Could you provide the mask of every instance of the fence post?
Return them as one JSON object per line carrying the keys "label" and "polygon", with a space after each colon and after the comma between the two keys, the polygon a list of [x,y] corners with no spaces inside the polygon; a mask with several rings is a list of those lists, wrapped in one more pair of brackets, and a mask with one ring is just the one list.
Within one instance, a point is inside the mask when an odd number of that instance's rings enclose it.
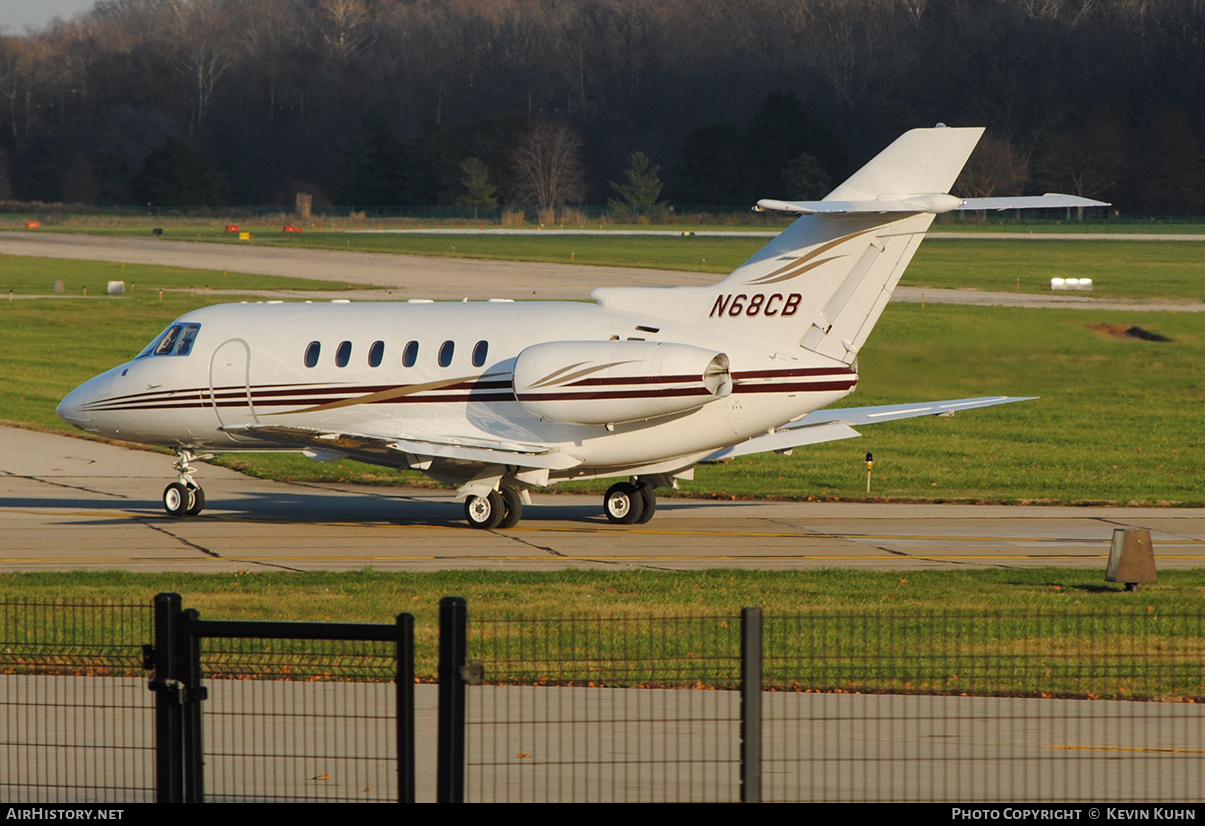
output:
{"label": "fence post", "polygon": [[439,634],[438,692],[437,803],[464,803],[465,756],[465,684],[460,671],[465,664],[467,649],[467,601],[460,597],[443,597],[439,605]]}
{"label": "fence post", "polygon": [[204,803],[204,761],[202,731],[202,701],[206,699],[207,689],[202,686],[201,655],[200,637],[192,632],[192,624],[199,620],[199,612],[195,609],[188,609],[182,612],[178,630],[178,643],[181,660],[180,679],[184,683],[181,715],[183,730],[183,772],[185,803]]}
{"label": "fence post", "polygon": [[182,684],[177,668],[178,657],[177,646],[182,597],[174,592],[158,593],[154,598],[154,673],[148,688],[155,693],[155,729],[156,803],[184,803],[183,762],[183,724],[180,703],[180,688]]}
{"label": "fence post", "polygon": [[415,786],[416,769],[415,764],[415,693],[414,670],[414,617],[406,612],[396,616],[397,641],[396,646],[396,730],[398,773],[398,803],[414,803],[416,795]]}
{"label": "fence post", "polygon": [[741,613],[741,803],[760,803],[762,799],[762,750],[763,616],[761,607],[744,607]]}

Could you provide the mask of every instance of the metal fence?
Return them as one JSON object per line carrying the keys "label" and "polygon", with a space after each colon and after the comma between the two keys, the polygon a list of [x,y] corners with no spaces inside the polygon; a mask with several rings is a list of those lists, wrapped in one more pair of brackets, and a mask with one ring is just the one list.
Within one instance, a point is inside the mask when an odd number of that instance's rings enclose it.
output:
{"label": "metal fence", "polygon": [[1205,624],[1201,615],[1163,615],[1151,612],[1010,614],[876,610],[764,618],[758,709],[742,703],[739,688],[756,664],[741,665],[737,631],[749,616],[672,619],[471,620],[467,657],[481,661],[485,684],[469,689],[468,800],[914,801],[1199,801],[1205,799]]}
{"label": "metal fence", "polygon": [[582,618],[545,620],[475,619],[470,622],[469,657],[483,663],[485,684],[469,688],[466,798],[471,801],[596,801],[600,802],[733,801],[740,799],[741,652],[740,621],[737,617],[631,617],[606,619]]}
{"label": "metal fence", "polygon": [[[441,602],[438,692],[408,736],[397,735],[397,710],[415,702],[395,699],[399,687],[416,687],[399,667],[398,628],[333,624],[227,623],[185,614],[183,631],[154,634],[148,605],[33,603],[0,606],[0,797],[15,802],[156,800],[154,705],[176,695],[177,709],[205,710],[204,733],[168,736],[168,757],[200,743],[205,771],[196,781],[206,800],[410,800],[399,774],[404,743],[417,732],[418,799],[490,801],[769,801],[1184,802],[1205,800],[1205,615],[1138,610],[984,614],[953,611],[920,614],[901,609],[762,617],[758,608],[730,616],[674,617],[471,618],[462,599]],[[177,669],[192,647],[200,658],[201,680]],[[144,663],[159,662],[150,693]],[[352,643],[334,638],[357,635],[370,641]]]}
{"label": "metal fence", "polygon": [[1108,612],[1054,611],[1042,614],[948,612],[915,614],[889,609],[857,614],[826,612],[790,617],[768,617],[765,623],[764,798],[768,800],[851,801],[1199,801],[1205,798],[1205,660],[1205,618],[1201,615],[1161,614],[1143,609]]}
{"label": "metal fence", "polygon": [[65,799],[92,802],[148,802],[154,800],[153,698],[146,689],[142,646],[152,638],[152,615],[150,605],[100,602],[25,602],[0,604],[0,799],[15,803],[61,802]]}

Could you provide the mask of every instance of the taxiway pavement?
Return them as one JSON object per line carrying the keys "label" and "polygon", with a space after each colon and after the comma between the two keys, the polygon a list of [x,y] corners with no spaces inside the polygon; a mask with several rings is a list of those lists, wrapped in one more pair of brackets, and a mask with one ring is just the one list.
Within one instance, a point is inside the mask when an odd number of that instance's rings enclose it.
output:
{"label": "taxiway pavement", "polygon": [[[725,273],[669,271],[638,268],[500,261],[293,248],[242,246],[218,243],[174,241],[162,238],[105,237],[0,231],[0,254],[150,264],[215,271],[228,271],[319,280],[349,281],[367,288],[327,294],[284,290],[271,292],[281,298],[337,298],[357,300],[403,300],[413,298],[450,300],[498,298],[552,300],[587,300],[592,289],[602,286],[704,286],[716,283]],[[1127,311],[1205,312],[1205,302],[1135,301],[1096,298],[1085,294],[1038,294],[1018,292],[896,287],[893,302]],[[266,291],[227,291],[215,289],[212,294],[264,295]],[[1099,240],[1125,240],[1132,236],[1084,236]],[[1205,236],[1173,236],[1177,240],[1205,241]],[[954,233],[946,238],[970,237]],[[1134,236],[1148,241],[1152,236]]]}
{"label": "taxiway pavement", "polygon": [[1151,529],[1159,568],[1195,567],[1205,563],[1205,509],[1096,508],[719,501],[661,498],[655,518],[644,526],[613,526],[602,516],[600,496],[538,494],[518,527],[503,531],[478,531],[465,525],[462,506],[446,493],[427,490],[330,484],[280,483],[253,479],[219,467],[202,465],[197,475],[210,502],[201,516],[179,520],[165,515],[158,497],[174,475],[168,455],[69,437],[0,427],[0,571],[101,570],[224,572],[246,570],[377,570],[625,568],[682,569],[721,567],[776,569],[839,567],[882,569],[1061,566],[1104,569],[1114,528],[1133,527]]}

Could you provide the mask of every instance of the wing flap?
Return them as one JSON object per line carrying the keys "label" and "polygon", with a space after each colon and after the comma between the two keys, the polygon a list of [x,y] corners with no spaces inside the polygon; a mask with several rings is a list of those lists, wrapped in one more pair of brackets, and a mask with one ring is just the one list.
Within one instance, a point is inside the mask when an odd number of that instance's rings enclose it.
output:
{"label": "wing flap", "polygon": [[787,430],[781,429],[754,438],[734,446],[720,450],[704,458],[703,462],[714,462],[757,453],[789,450],[796,447],[862,436],[855,430],[842,422],[831,422],[818,425]]}

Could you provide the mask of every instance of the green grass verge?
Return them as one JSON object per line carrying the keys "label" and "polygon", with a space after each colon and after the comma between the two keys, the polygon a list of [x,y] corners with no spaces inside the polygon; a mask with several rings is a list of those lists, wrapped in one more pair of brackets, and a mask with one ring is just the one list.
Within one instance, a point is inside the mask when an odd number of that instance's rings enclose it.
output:
{"label": "green grass verge", "polygon": [[[934,238],[922,245],[901,283],[907,286],[1048,293],[1051,277],[1093,277],[1092,297],[1205,301],[1205,256],[1196,242],[1070,241],[1043,239],[1037,231],[1034,239],[984,240]],[[765,245],[767,239],[742,237],[724,238],[705,237],[561,236],[551,229],[543,235],[436,235],[419,233],[351,234],[337,230],[313,231],[300,236],[275,232],[254,233],[252,242],[243,242],[215,227],[204,227],[186,237],[232,243],[450,257],[629,267],[714,273],[718,281]],[[262,287],[237,285],[204,272],[156,268],[181,276],[173,282],[178,287],[256,289]],[[122,265],[104,265],[111,279],[131,281],[151,287],[156,279],[148,274],[112,274]],[[1075,225],[1039,224],[1043,231],[1079,231],[1087,226],[1105,235],[1113,225],[1100,224]],[[1139,226],[1143,230],[1200,233],[1205,244],[1205,225]],[[346,282],[308,282],[308,289],[347,289]],[[983,230],[984,226],[956,224],[938,227],[953,232]],[[104,229],[105,234],[143,235],[146,229]],[[28,292],[48,292],[55,282],[39,276],[38,288]],[[96,276],[88,290],[103,289],[106,279]],[[54,266],[87,267],[86,263],[58,262]],[[282,279],[279,289],[297,289]],[[4,276],[0,267],[0,280],[8,282],[16,276]],[[77,293],[81,284],[70,283],[70,290]],[[0,284],[0,291],[14,288]]]}
{"label": "green grass verge", "polygon": [[[148,265],[11,256],[0,256],[0,302],[11,292],[16,295],[55,295],[57,282],[62,281],[64,295],[76,297],[103,297],[107,300],[120,301],[142,294],[156,296],[160,290],[170,293],[188,292],[200,296],[215,290],[263,291],[288,290],[345,291],[349,289],[347,282],[315,280]],[[127,293],[119,296],[105,296],[108,281],[125,281]]]}
{"label": "green grass verge", "polygon": [[[1159,583],[1132,594],[1103,583],[1101,571],[1055,569],[891,572],[836,570],[777,572],[718,569],[694,572],[617,571],[380,573],[368,570],[355,573],[188,575],[106,573],[0,574],[0,603],[51,601],[68,592],[72,602],[148,602],[155,592],[174,589],[205,619],[261,619],[389,623],[401,610],[415,615],[420,676],[434,677],[438,599],[453,593],[469,600],[470,657],[484,659],[490,681],[646,685],[664,682],[667,669],[676,684],[727,685],[735,671],[740,607],[758,605],[766,612],[767,684],[786,689],[1184,699],[1202,697],[1199,662],[1205,649],[1200,604],[1205,592],[1205,571],[1164,571]],[[89,611],[84,626],[64,621],[61,608],[6,609],[0,636],[10,646],[36,634],[42,655],[73,642],[129,637],[109,624],[129,621],[122,612]],[[271,649],[284,663],[293,661],[281,645]],[[281,676],[267,663],[260,676]],[[251,645],[261,666],[268,661]]]}
{"label": "green grass verge", "polygon": [[923,244],[901,283],[910,286],[1048,293],[1051,277],[1093,278],[1094,291],[1073,295],[1097,298],[1124,298],[1205,301],[1205,235],[1200,242],[1019,240],[988,241],[934,238]]}

